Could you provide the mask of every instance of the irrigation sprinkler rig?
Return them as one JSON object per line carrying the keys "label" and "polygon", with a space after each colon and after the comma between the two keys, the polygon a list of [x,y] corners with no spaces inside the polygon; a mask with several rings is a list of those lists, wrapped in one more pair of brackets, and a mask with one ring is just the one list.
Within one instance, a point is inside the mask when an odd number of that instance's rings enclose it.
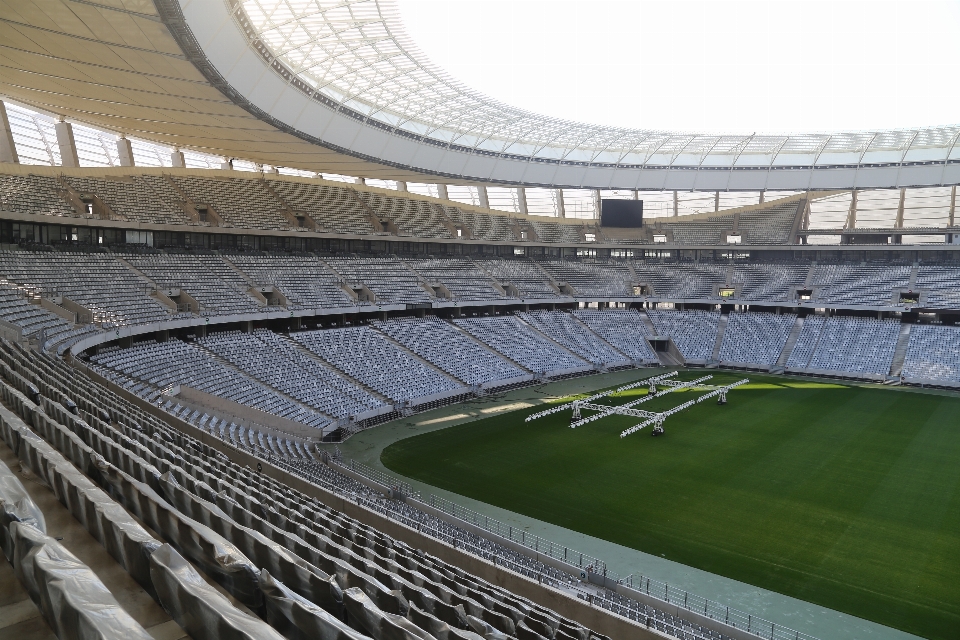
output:
{"label": "irrigation sprinkler rig", "polygon": [[[532,414],[524,420],[527,422],[568,409],[572,410],[570,427],[575,428],[599,419],[613,415],[626,415],[644,419],[644,421],[622,432],[619,437],[625,437],[652,425],[652,435],[664,434],[663,423],[666,418],[713,397],[719,396],[718,405],[726,404],[726,395],[730,390],[748,382],[746,378],[728,385],[710,385],[704,383],[714,377],[709,375],[689,381],[671,380],[678,373],[674,371],[669,373],[649,378],[608,391]],[[666,411],[658,413],[635,408],[637,405],[682,389],[706,390],[708,393]],[[647,395],[635,401],[616,406],[596,404],[592,401],[620,392],[648,384],[649,391]],[[581,410],[596,411],[593,415],[581,417]],[[668,388],[657,391],[657,385]]]}

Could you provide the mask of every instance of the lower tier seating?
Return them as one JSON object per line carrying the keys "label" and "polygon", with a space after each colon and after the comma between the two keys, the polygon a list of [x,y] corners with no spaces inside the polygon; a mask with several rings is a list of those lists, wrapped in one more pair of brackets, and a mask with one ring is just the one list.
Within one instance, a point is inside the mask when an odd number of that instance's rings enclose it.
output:
{"label": "lower tier seating", "polygon": [[489,388],[517,383],[528,379],[529,375],[508,361],[486,348],[452,325],[437,318],[397,320],[373,323],[375,328],[457,379],[469,385],[485,386]]}
{"label": "lower tier seating", "polygon": [[629,364],[629,359],[614,349],[571,314],[560,311],[534,311],[517,314],[524,322],[533,327],[568,350],[594,365],[610,367],[625,366]]}
{"label": "lower tier seating", "polygon": [[390,341],[370,327],[363,326],[296,333],[290,336],[297,342],[341,371],[396,403],[410,403],[415,405],[442,394],[464,393],[468,391],[463,385],[419,360]]}
{"label": "lower tier seating", "polygon": [[718,325],[720,318],[720,311],[711,312],[699,310],[673,311],[669,310],[649,310],[647,314],[656,328],[659,336],[670,336],[683,356],[685,360],[703,362],[710,359],[717,339]]}
{"label": "lower tier seating", "polygon": [[[480,640],[486,638],[603,640],[579,623],[416,549],[336,510],[286,484],[242,466],[134,406],[54,358],[36,355],[8,343],[0,343],[0,399],[0,434],[7,445],[21,450],[22,463],[59,492],[59,497],[126,570],[193,637],[220,637],[227,628],[237,637],[278,639],[316,637],[362,640],[368,638]],[[562,588],[555,571],[449,526],[434,529],[430,517],[400,502],[351,492],[358,509],[378,512],[485,558],[497,558],[499,565]],[[300,475],[339,497],[353,482],[323,465],[303,462]],[[48,544],[28,513],[21,523],[2,519],[4,541],[25,526],[37,531],[35,544]],[[73,598],[95,597],[97,591],[66,580],[56,585]],[[712,633],[696,633],[697,626],[677,622],[677,637],[714,638]],[[151,637],[130,624],[124,638]],[[132,515],[157,534],[158,540],[132,519]],[[625,609],[649,615],[630,601]],[[246,608],[235,607],[219,590]],[[100,637],[121,637],[115,632]]]}
{"label": "lower tier seating", "polygon": [[573,312],[576,317],[594,332],[619,351],[629,357],[635,362],[659,363],[658,358],[646,339],[650,334],[639,312],[632,310],[611,309],[601,310],[584,309]]}
{"label": "lower tier seating", "polygon": [[535,374],[553,375],[586,369],[590,367],[587,362],[562,349],[512,316],[468,318],[456,320],[455,323],[474,337]]}
{"label": "lower tier seating", "polygon": [[719,361],[739,364],[772,365],[776,363],[785,345],[796,319],[795,315],[779,315],[768,313],[730,313],[719,356]]}
{"label": "lower tier seating", "polygon": [[960,383],[960,328],[940,325],[915,325],[911,328],[906,355],[901,374],[906,381]]}

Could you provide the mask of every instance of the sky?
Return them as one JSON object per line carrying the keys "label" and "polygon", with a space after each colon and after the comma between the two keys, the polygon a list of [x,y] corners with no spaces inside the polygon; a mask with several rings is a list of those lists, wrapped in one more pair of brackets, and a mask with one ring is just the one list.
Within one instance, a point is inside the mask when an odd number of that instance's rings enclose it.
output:
{"label": "sky", "polygon": [[960,2],[819,0],[796,1],[512,0],[396,0],[408,33],[430,60],[470,87],[513,106],[557,117],[596,124],[677,131],[732,133],[795,133],[914,127],[960,123]]}

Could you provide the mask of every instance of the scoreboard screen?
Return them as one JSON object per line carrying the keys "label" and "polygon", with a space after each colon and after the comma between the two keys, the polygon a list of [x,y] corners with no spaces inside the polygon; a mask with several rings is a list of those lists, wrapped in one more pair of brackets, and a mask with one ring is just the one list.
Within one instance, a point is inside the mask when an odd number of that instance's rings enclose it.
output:
{"label": "scoreboard screen", "polygon": [[601,227],[637,228],[642,227],[643,221],[643,201],[628,199],[601,199]]}

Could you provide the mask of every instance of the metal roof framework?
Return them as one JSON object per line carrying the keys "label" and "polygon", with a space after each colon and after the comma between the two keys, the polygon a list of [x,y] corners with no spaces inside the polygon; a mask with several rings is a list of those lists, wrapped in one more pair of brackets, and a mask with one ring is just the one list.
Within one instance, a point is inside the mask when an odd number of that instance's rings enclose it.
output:
{"label": "metal roof framework", "polygon": [[304,83],[304,90],[319,94],[343,109],[399,132],[478,152],[541,160],[624,166],[705,168],[847,166],[960,160],[957,146],[960,130],[959,125],[916,129],[787,135],[723,135],[606,127],[548,117],[506,105],[469,88],[430,62],[405,32],[394,0],[230,0],[234,14],[250,39]]}

